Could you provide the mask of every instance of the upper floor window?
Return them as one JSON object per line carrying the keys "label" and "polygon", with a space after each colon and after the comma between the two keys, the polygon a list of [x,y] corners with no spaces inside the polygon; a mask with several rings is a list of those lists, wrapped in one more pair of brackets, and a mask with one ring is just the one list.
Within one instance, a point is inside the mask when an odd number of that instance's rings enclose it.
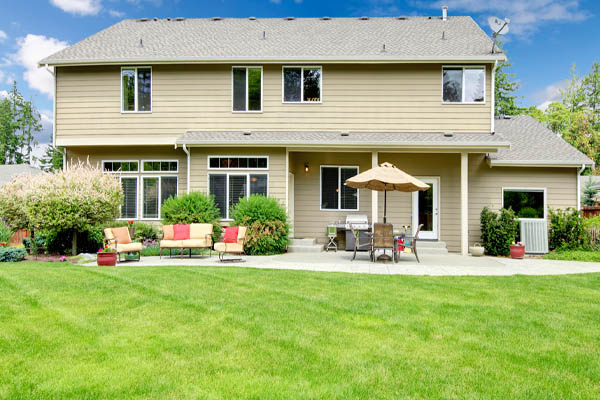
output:
{"label": "upper floor window", "polygon": [[121,70],[121,89],[122,93],[121,108],[122,112],[151,112],[152,80],[152,71],[150,67],[123,67]]}
{"label": "upper floor window", "polygon": [[262,67],[233,67],[232,72],[232,104],[234,112],[262,112]]}
{"label": "upper floor window", "polygon": [[283,67],[283,102],[302,103],[316,103],[321,102],[321,87],[322,71],[321,67]]}
{"label": "upper floor window", "polygon": [[443,103],[481,103],[485,102],[485,67],[471,67],[454,66],[450,67],[443,67]]}

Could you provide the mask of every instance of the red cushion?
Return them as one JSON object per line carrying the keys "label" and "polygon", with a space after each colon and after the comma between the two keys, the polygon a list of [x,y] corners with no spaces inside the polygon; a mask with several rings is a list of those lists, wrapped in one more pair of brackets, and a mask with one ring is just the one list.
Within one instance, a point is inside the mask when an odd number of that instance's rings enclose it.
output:
{"label": "red cushion", "polygon": [[173,240],[188,240],[190,237],[190,226],[185,224],[177,224],[173,226],[174,233],[173,238]]}
{"label": "red cushion", "polygon": [[224,237],[224,243],[237,243],[239,228],[239,227],[235,226],[237,227],[226,227]]}

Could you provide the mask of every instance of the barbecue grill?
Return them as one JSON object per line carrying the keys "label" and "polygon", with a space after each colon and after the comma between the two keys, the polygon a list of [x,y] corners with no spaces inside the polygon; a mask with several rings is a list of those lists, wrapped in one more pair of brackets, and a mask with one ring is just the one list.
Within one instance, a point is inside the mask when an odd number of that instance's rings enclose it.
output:
{"label": "barbecue grill", "polygon": [[367,215],[355,214],[352,215],[347,215],[345,223],[346,235],[346,250],[353,251],[354,249],[354,243],[355,241],[354,236],[351,231],[351,229],[358,230],[359,232],[359,242],[366,244],[359,246],[358,250],[369,250],[368,240],[369,236],[368,234],[370,227]]}

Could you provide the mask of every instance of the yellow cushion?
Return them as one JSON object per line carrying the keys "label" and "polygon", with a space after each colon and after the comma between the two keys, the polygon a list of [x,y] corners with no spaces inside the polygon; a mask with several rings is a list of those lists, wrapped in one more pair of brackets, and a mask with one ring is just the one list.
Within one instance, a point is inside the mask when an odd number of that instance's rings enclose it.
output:
{"label": "yellow cushion", "polygon": [[111,228],[105,228],[104,230],[105,238],[110,241],[115,239]]}
{"label": "yellow cushion", "polygon": [[117,228],[112,228],[112,232],[117,241],[118,244],[126,244],[131,243],[131,241],[128,227],[119,227]]}
{"label": "yellow cushion", "polygon": [[239,226],[238,233],[238,241],[242,241],[244,240],[246,235],[247,227],[243,226]]}
{"label": "yellow cushion", "polygon": [[243,245],[239,243],[228,243],[218,242],[220,243],[216,243],[214,247],[216,251],[224,253],[242,253],[243,251]]}
{"label": "yellow cushion", "polygon": [[123,244],[117,243],[117,251],[118,253],[129,252],[137,252],[142,250],[142,244],[140,243],[133,243]]}
{"label": "yellow cushion", "polygon": [[203,224],[198,223],[194,223],[190,225],[190,239],[205,239],[207,234],[208,235],[212,235],[213,228],[212,224],[201,223]]}
{"label": "yellow cushion", "polygon": [[163,239],[166,240],[173,240],[174,234],[174,232],[173,225],[164,225],[162,226],[163,234]]}
{"label": "yellow cushion", "polygon": [[183,246],[183,241],[179,240],[161,240],[160,243],[160,247],[163,248],[182,248]]}
{"label": "yellow cushion", "polygon": [[204,239],[190,239],[188,240],[183,240],[181,245],[185,248],[200,248],[211,247],[211,242]]}

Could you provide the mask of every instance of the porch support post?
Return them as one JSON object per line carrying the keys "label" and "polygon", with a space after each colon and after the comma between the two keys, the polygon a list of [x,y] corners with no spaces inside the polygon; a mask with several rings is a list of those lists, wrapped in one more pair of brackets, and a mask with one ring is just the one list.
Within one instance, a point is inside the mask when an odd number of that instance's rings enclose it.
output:
{"label": "porch support post", "polygon": [[461,197],[460,207],[461,227],[461,255],[468,255],[468,152],[461,152],[461,166],[460,170],[461,174],[461,189],[460,193]]}
{"label": "porch support post", "polygon": [[[374,190],[371,191],[372,197],[372,224],[374,224],[378,222],[378,191]],[[374,168],[378,166],[378,152],[373,150],[372,155],[372,168]]]}

